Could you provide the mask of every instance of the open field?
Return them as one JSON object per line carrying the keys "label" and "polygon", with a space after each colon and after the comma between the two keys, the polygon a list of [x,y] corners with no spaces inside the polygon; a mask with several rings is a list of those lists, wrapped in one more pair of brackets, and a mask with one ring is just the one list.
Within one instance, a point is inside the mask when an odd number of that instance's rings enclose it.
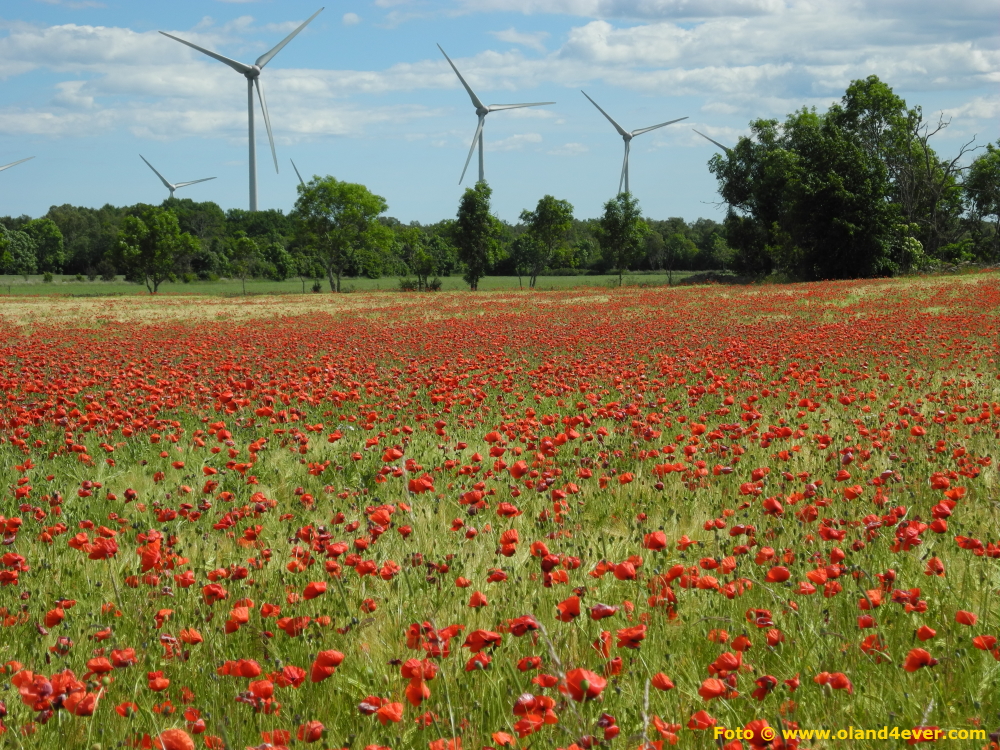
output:
{"label": "open field", "polygon": [[[998,749],[986,736],[1000,726],[1000,503],[995,452],[1000,433],[1000,274],[756,287],[565,289],[533,296],[519,292],[248,296],[13,297],[1,299],[0,516],[0,748],[424,748],[770,748],[903,747],[914,728],[940,728],[947,746]],[[847,727],[890,732],[889,739],[835,739]],[[754,739],[716,739],[716,730],[749,727]],[[792,739],[799,730],[832,730],[831,739]]]}
{"label": "open field", "polygon": [[[41,276],[31,276],[26,280],[20,276],[0,276],[0,295],[32,295],[85,297],[92,296],[131,296],[148,294],[145,285],[127,282],[120,278],[115,281],[78,281],[72,276],[59,277],[53,282],[45,283]],[[169,295],[240,296],[244,294],[242,281],[235,279],[221,279],[217,281],[166,282],[161,285],[158,294]],[[617,287],[620,279],[614,275],[540,276],[535,287],[540,291],[584,287]],[[275,295],[300,294],[311,289],[313,282],[309,279],[303,288],[302,279],[295,278],[280,282],[261,280],[247,280],[246,295]],[[342,292],[399,291],[399,277],[384,277],[379,279],[357,278],[343,278]],[[479,281],[480,290],[485,291],[528,289],[529,277],[488,276]],[[627,274],[622,279],[624,286],[666,286],[669,280],[666,273]],[[442,291],[468,290],[468,285],[460,275],[441,277]],[[679,271],[673,273],[672,284],[679,284],[685,279],[704,272]],[[329,283],[323,279],[323,293],[329,293]]]}

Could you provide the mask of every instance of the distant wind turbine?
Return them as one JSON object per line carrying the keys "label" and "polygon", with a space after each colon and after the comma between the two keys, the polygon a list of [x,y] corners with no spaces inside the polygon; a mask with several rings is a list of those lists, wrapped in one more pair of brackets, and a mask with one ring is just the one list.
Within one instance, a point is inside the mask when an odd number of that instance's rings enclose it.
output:
{"label": "distant wind turbine", "polygon": [[622,137],[624,141],[624,158],[621,176],[619,186],[620,193],[624,183],[625,193],[629,193],[629,164],[630,142],[634,137],[688,118],[686,116],[652,126],[631,131],[626,131],[586,93],[581,91],[584,95],[611,123]]}
{"label": "distant wind turbine", "polygon": [[290,160],[298,178],[302,186],[305,187],[305,183],[302,177],[293,160],[290,159]]}
{"label": "distant wind turbine", "polygon": [[164,185],[170,192],[170,198],[174,198],[175,191],[181,188],[207,181],[216,179],[215,177],[205,178],[197,180],[173,184],[169,182],[140,154],[140,157],[159,178]]}
{"label": "distant wind turbine", "polygon": [[694,129],[693,129],[696,133],[700,135],[727,153],[727,155],[731,154],[732,150],[717,141],[702,133]]}
{"label": "distant wind turbine", "polygon": [[0,166],[0,171],[3,171],[20,164],[35,158],[36,157],[27,157],[29,158],[22,159],[1,167]]}
{"label": "distant wind turbine", "polygon": [[160,33],[166,36],[201,52],[227,65],[243,75],[247,78],[248,94],[250,211],[258,211],[257,194],[256,153],[254,118],[254,88],[256,87],[262,110],[276,170],[278,172],[278,163],[266,101],[260,80],[262,69],[325,8],[321,8],[299,26],[275,47],[258,58],[252,66],[233,60],[162,31]]}
{"label": "distant wind turbine", "polygon": [[439,43],[438,46],[468,93],[476,110],[478,118],[478,124],[466,162],[459,183],[461,185],[477,144],[479,151],[479,181],[484,181],[483,131],[485,118],[490,112],[528,107],[550,105],[556,102],[547,102],[512,104],[504,104],[484,105],[462,76],[455,65],[444,51]]}

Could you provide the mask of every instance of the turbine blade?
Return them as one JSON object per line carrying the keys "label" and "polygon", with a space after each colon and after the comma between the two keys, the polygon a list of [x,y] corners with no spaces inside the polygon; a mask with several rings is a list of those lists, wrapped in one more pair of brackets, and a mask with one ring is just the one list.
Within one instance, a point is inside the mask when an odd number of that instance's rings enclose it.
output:
{"label": "turbine blade", "polygon": [[183,187],[200,183],[216,179],[216,177],[210,177],[197,180],[184,182],[174,185],[174,190],[179,189]]}
{"label": "turbine blade", "polygon": [[529,107],[551,105],[556,103],[554,102],[538,102],[536,103],[508,104],[490,105],[487,108],[490,112]]}
{"label": "turbine blade", "polygon": [[3,171],[12,167],[18,165],[36,157],[27,157],[29,158],[22,159],[1,167],[0,166],[0,171]]}
{"label": "turbine blade", "polygon": [[256,61],[256,65],[262,68],[296,36],[313,20],[326,8],[322,7],[298,27],[276,46],[268,52],[260,56]]}
{"label": "turbine blade", "polygon": [[627,138],[630,134],[624,130],[621,126],[590,97],[585,92],[581,90],[585,97],[609,120],[623,138]]}
{"label": "turbine blade", "polygon": [[680,118],[645,128],[635,130],[630,134],[633,136],[637,136],[650,131],[681,121],[689,118],[686,116],[681,118]]}
{"label": "turbine blade", "polygon": [[455,65],[440,46],[440,44],[438,44],[439,49],[446,58],[462,84],[469,94],[473,104],[478,109],[487,109],[485,106],[462,76]]}
{"label": "turbine blade", "polygon": [[166,187],[170,190],[172,190],[176,187],[170,183],[140,154],[140,157],[159,178],[164,185]]}
{"label": "turbine blade", "polygon": [[623,162],[618,191],[619,195],[622,191],[622,186],[623,186],[628,165],[630,143],[626,141],[625,145]]}
{"label": "turbine blade", "polygon": [[727,154],[731,153],[731,149],[725,146],[704,134],[694,129],[692,130],[715,145],[726,152]]}
{"label": "turbine blade", "polygon": [[481,133],[483,129],[485,119],[485,115],[480,115],[478,124],[467,159],[459,183],[460,185],[464,179],[464,177],[478,142]]}
{"label": "turbine blade", "polygon": [[305,183],[298,169],[293,160],[290,159],[296,174],[297,175],[301,185],[304,187]]}
{"label": "turbine blade", "polygon": [[252,67],[226,57],[162,31],[160,31],[161,34],[182,43],[211,57],[229,66],[241,74],[245,74],[253,69]]}
{"label": "turbine blade", "polygon": [[271,125],[269,119],[269,115],[261,82],[259,77],[253,79],[255,84],[262,108],[266,127],[268,135],[274,163],[276,169],[276,173],[280,173],[272,131]]}

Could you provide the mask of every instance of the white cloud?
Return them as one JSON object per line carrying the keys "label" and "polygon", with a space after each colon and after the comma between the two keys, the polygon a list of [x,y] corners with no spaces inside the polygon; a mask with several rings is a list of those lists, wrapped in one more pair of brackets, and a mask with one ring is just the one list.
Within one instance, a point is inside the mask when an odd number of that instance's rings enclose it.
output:
{"label": "white cloud", "polygon": [[569,142],[558,148],[550,150],[547,153],[551,155],[566,156],[576,156],[581,155],[589,151],[588,147],[583,144],[575,142]]}
{"label": "white cloud", "polygon": [[512,27],[506,30],[488,32],[494,37],[500,41],[509,43],[534,49],[540,52],[545,52],[544,40],[549,37],[549,32],[519,32]]}
{"label": "white cloud", "polygon": [[531,144],[536,144],[542,142],[542,136],[537,133],[525,133],[523,134],[516,134],[500,140],[491,141],[487,138],[483,140],[486,151],[509,151],[520,150]]}
{"label": "white cloud", "polygon": [[355,13],[349,12],[343,15],[342,19],[342,23],[348,26],[355,25],[361,22],[361,17]]}

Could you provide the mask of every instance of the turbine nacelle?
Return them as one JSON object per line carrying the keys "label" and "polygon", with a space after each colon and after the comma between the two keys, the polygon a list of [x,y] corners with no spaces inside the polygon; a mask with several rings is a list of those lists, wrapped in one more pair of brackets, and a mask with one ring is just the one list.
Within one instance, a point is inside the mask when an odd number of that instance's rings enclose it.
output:
{"label": "turbine nacelle", "polygon": [[261,67],[255,64],[249,68],[243,75],[249,80],[253,80],[258,79],[262,71]]}

